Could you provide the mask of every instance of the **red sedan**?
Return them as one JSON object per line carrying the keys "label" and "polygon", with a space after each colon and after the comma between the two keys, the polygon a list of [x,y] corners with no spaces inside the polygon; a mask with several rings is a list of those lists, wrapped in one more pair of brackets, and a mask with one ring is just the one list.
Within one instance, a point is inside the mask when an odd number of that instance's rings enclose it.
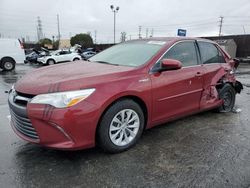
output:
{"label": "red sedan", "polygon": [[235,101],[235,95],[240,92],[243,88],[240,82],[236,81],[234,73],[238,63],[233,59],[215,43],[208,40],[196,38],[151,38],[143,40],[135,40],[116,45],[94,56],[87,61],[80,61],[71,63],[56,65],[38,69],[26,75],[15,84],[9,93],[9,102],[12,128],[20,137],[30,142],[57,149],[80,149],[93,147],[97,144],[106,151],[114,153],[123,151],[133,146],[138,140],[144,130],[171,120],[206,110],[215,109],[226,112],[232,111]]}

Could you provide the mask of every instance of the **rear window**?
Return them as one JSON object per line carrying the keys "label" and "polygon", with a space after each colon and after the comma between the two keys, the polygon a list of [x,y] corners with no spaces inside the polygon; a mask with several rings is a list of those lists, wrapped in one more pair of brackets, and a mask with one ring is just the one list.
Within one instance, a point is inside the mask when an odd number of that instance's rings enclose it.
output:
{"label": "rear window", "polygon": [[221,63],[225,63],[225,60],[223,56],[216,46],[214,44],[207,42],[199,41],[201,42],[198,42],[199,47],[201,56],[202,63],[205,64]]}

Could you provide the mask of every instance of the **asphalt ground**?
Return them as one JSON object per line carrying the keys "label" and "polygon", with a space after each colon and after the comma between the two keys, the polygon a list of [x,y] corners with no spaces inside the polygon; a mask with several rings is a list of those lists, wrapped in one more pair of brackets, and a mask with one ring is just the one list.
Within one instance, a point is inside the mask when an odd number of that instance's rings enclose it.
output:
{"label": "asphalt ground", "polygon": [[59,151],[45,148],[28,143],[17,137],[10,127],[8,118],[9,112],[7,102],[8,95],[4,93],[22,76],[33,69],[39,68],[38,66],[24,65],[18,65],[15,71],[9,72],[0,71],[0,188],[17,187],[134,187],[213,187],[217,188],[230,187],[234,188],[241,187],[245,188],[250,187],[250,106],[250,64],[241,64],[237,74],[237,79],[243,83],[244,89],[240,95],[237,95],[236,102],[235,111],[228,113],[217,113],[209,111],[194,115],[161,125],[152,129],[145,131],[142,137],[137,145],[128,151],[118,154],[108,154],[103,152],[97,148],[79,151]]}

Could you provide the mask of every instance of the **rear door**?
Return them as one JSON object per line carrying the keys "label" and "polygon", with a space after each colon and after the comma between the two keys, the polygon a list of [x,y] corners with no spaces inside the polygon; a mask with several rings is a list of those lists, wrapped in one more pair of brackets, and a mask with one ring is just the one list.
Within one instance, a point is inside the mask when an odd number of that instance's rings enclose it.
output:
{"label": "rear door", "polygon": [[213,85],[213,80],[218,72],[219,72],[221,68],[223,63],[226,63],[224,58],[222,54],[216,46],[215,44],[205,41],[198,41],[198,44],[201,57],[201,60],[205,70],[204,77],[204,88],[206,89],[211,86],[212,83]]}
{"label": "rear door", "polygon": [[57,62],[64,62],[71,61],[71,52],[67,51],[61,51],[58,59],[59,61]]}
{"label": "rear door", "polygon": [[182,41],[177,43],[168,50],[162,58],[157,62],[155,66],[159,66],[161,60],[164,59],[173,59],[181,61],[183,65],[182,69],[162,72],[160,73],[155,73],[151,74],[152,85],[153,101],[153,111],[152,120],[156,122],[164,120],[180,115],[184,115],[190,113],[194,111],[199,110],[200,99],[203,88],[203,67],[199,64],[196,41],[191,40],[186,41]]}

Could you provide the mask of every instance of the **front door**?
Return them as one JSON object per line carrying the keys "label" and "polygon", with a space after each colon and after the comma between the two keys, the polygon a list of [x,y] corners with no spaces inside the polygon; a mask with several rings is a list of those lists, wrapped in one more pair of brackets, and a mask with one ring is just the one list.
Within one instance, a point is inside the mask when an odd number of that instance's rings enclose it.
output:
{"label": "front door", "polygon": [[[164,56],[160,59],[173,59],[178,60],[182,63],[183,67],[178,70],[174,70],[166,71],[159,73],[152,73],[151,76],[152,84],[153,106],[153,114],[152,118],[153,122],[163,121],[176,116],[180,115],[184,115],[199,109],[200,100],[203,87],[203,78],[204,70],[203,66],[198,63],[197,49],[195,41],[189,40],[191,41],[183,41],[176,44],[166,52]],[[159,65],[161,60],[158,61],[155,66]]]}

